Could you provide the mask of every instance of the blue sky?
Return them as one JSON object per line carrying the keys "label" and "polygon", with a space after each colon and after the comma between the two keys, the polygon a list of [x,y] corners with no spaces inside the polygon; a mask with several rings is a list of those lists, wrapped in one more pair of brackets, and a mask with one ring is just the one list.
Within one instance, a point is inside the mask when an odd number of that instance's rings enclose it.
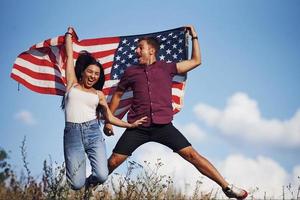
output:
{"label": "blue sky", "polygon": [[[17,83],[9,77],[13,63],[17,55],[40,41],[63,34],[70,25],[74,27],[80,39],[148,33],[180,27],[192,23],[197,30],[203,58],[203,65],[188,74],[184,109],[175,118],[174,123],[191,141],[196,149],[214,163],[224,176],[229,180],[250,189],[258,186],[274,197],[279,197],[278,188],[294,181],[294,177],[300,175],[300,112],[300,75],[300,23],[300,3],[296,0],[241,1],[237,0],[219,1],[173,0],[155,1],[87,1],[23,1],[11,0],[1,2],[0,13],[1,35],[0,57],[2,93],[1,104],[0,147],[10,152],[10,161],[17,171],[22,169],[20,150],[21,140],[26,135],[29,166],[36,177],[41,175],[42,161],[51,155],[52,159],[61,163],[63,159],[62,137],[64,124],[64,114],[59,108],[61,97],[37,94],[22,86],[17,92]],[[138,161],[155,159],[161,157],[165,163],[164,173],[176,173],[179,186],[183,181],[192,182],[199,176],[195,170],[170,151],[162,146],[150,143],[137,150],[132,158]],[[116,138],[106,138],[109,155],[122,130],[118,129]],[[187,175],[182,172],[186,167],[191,167],[191,173]],[[207,181],[207,188],[218,188],[213,183]],[[278,177],[269,181],[270,177]]]}

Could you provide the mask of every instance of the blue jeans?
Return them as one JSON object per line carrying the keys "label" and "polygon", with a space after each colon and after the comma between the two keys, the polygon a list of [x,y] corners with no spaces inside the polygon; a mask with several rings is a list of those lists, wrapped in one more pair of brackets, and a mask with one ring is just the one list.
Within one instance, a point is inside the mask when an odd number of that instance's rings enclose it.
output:
{"label": "blue jeans", "polygon": [[[66,167],[66,173],[67,179],[73,189],[76,190],[80,189],[86,184],[95,184],[102,183],[106,181],[108,177],[108,172],[106,150],[105,142],[102,134],[99,128],[98,120],[97,119],[82,123],[76,123],[66,122],[64,133],[64,152]],[[86,160],[85,153],[86,153],[91,165],[92,171],[91,175],[86,179]]]}

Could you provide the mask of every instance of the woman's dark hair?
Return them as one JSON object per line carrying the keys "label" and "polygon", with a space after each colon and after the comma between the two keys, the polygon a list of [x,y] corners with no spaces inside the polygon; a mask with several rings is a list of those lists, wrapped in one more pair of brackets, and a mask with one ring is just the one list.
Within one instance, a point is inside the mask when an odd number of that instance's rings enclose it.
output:
{"label": "woman's dark hair", "polygon": [[97,90],[102,90],[105,80],[104,76],[104,72],[103,67],[89,52],[85,51],[81,51],[79,54],[79,55],[75,64],[75,72],[77,80],[80,81],[82,77],[82,72],[90,65],[95,65],[99,67],[100,69],[100,76],[99,80],[92,86]]}
{"label": "woman's dark hair", "polygon": [[[98,90],[102,90],[104,85],[105,79],[104,75],[104,71],[103,67],[92,55],[92,54],[87,51],[82,51],[80,52],[75,64],[75,73],[78,83],[82,78],[82,72],[90,65],[95,65],[99,67],[100,69],[100,74],[99,79],[93,86],[94,89]],[[65,96],[63,96],[61,107],[63,110],[65,107]],[[99,105],[97,108],[97,114],[99,110],[100,111]]]}

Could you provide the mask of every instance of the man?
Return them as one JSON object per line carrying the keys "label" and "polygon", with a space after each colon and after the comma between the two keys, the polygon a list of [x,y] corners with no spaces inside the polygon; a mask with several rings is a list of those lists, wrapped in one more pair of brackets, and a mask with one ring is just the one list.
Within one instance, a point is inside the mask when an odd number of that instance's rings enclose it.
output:
{"label": "man", "polygon": [[[191,59],[182,61],[177,63],[168,63],[156,60],[156,54],[159,49],[159,42],[154,38],[141,38],[136,49],[139,65],[128,68],[123,75],[113,96],[110,105],[110,110],[114,113],[118,106],[123,93],[130,87],[133,92],[133,102],[128,115],[128,121],[129,123],[147,115],[147,122],[137,128],[126,130],[118,141],[108,162],[109,174],[129,157],[135,149],[147,142],[153,141],[167,146],[177,153],[196,167],[198,171],[207,176],[221,186],[225,194],[230,198],[243,199],[247,197],[247,192],[228,183],[224,179],[212,164],[195,150],[188,141],[172,124],[173,115],[171,89],[173,76],[177,74],[183,74],[195,68],[201,64],[201,57],[197,34],[193,26],[186,26],[192,41],[192,52]],[[112,124],[106,124],[104,128],[105,134],[109,136],[113,134]]]}

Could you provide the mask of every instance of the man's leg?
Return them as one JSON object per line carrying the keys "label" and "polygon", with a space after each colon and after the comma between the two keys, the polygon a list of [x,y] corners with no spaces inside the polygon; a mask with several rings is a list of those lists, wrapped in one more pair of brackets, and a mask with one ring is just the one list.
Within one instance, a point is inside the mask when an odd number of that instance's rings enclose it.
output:
{"label": "man's leg", "polygon": [[229,185],[228,184],[225,180],[220,174],[214,166],[205,158],[198,153],[192,146],[188,146],[178,151],[177,153],[186,160],[190,162],[192,164],[204,175],[208,177],[214,181],[223,188],[227,187]]}
{"label": "man's leg", "polygon": [[167,146],[191,163],[203,174],[207,176],[213,180],[223,188],[225,188],[228,184],[215,168],[210,162],[195,151],[189,142],[180,131],[175,128],[172,123],[170,123],[165,125],[157,126],[156,129],[153,129],[153,140]]}
{"label": "man's leg", "polygon": [[247,192],[244,190],[228,184],[225,180],[211,163],[207,159],[202,156],[195,150],[193,148],[189,142],[180,131],[175,128],[171,122],[169,124],[157,126],[152,131],[152,140],[167,146],[177,153],[185,159],[194,165],[198,170],[200,172],[214,181],[221,186],[223,190],[227,197],[232,198],[242,199],[246,198]]}
{"label": "man's leg", "polygon": [[246,198],[248,194],[247,191],[246,191],[231,184],[229,185],[213,165],[205,158],[198,153],[192,146],[188,146],[178,151],[178,154],[191,163],[198,169],[198,171],[214,181],[221,186],[223,191],[227,197],[231,198],[235,198],[239,200],[242,200]]}
{"label": "man's leg", "polygon": [[126,155],[124,155],[116,153],[112,153],[112,154],[108,160],[108,164],[109,174],[111,174],[114,170],[115,169],[120,165],[126,160],[128,156]]}
{"label": "man's leg", "polygon": [[133,151],[141,145],[149,141],[148,128],[146,127],[138,127],[140,128],[126,129],[126,130],[122,135],[118,141],[114,149],[112,154],[108,160],[108,164],[109,174],[111,174],[114,170],[116,168],[120,165],[126,160],[128,156],[131,156]]}

